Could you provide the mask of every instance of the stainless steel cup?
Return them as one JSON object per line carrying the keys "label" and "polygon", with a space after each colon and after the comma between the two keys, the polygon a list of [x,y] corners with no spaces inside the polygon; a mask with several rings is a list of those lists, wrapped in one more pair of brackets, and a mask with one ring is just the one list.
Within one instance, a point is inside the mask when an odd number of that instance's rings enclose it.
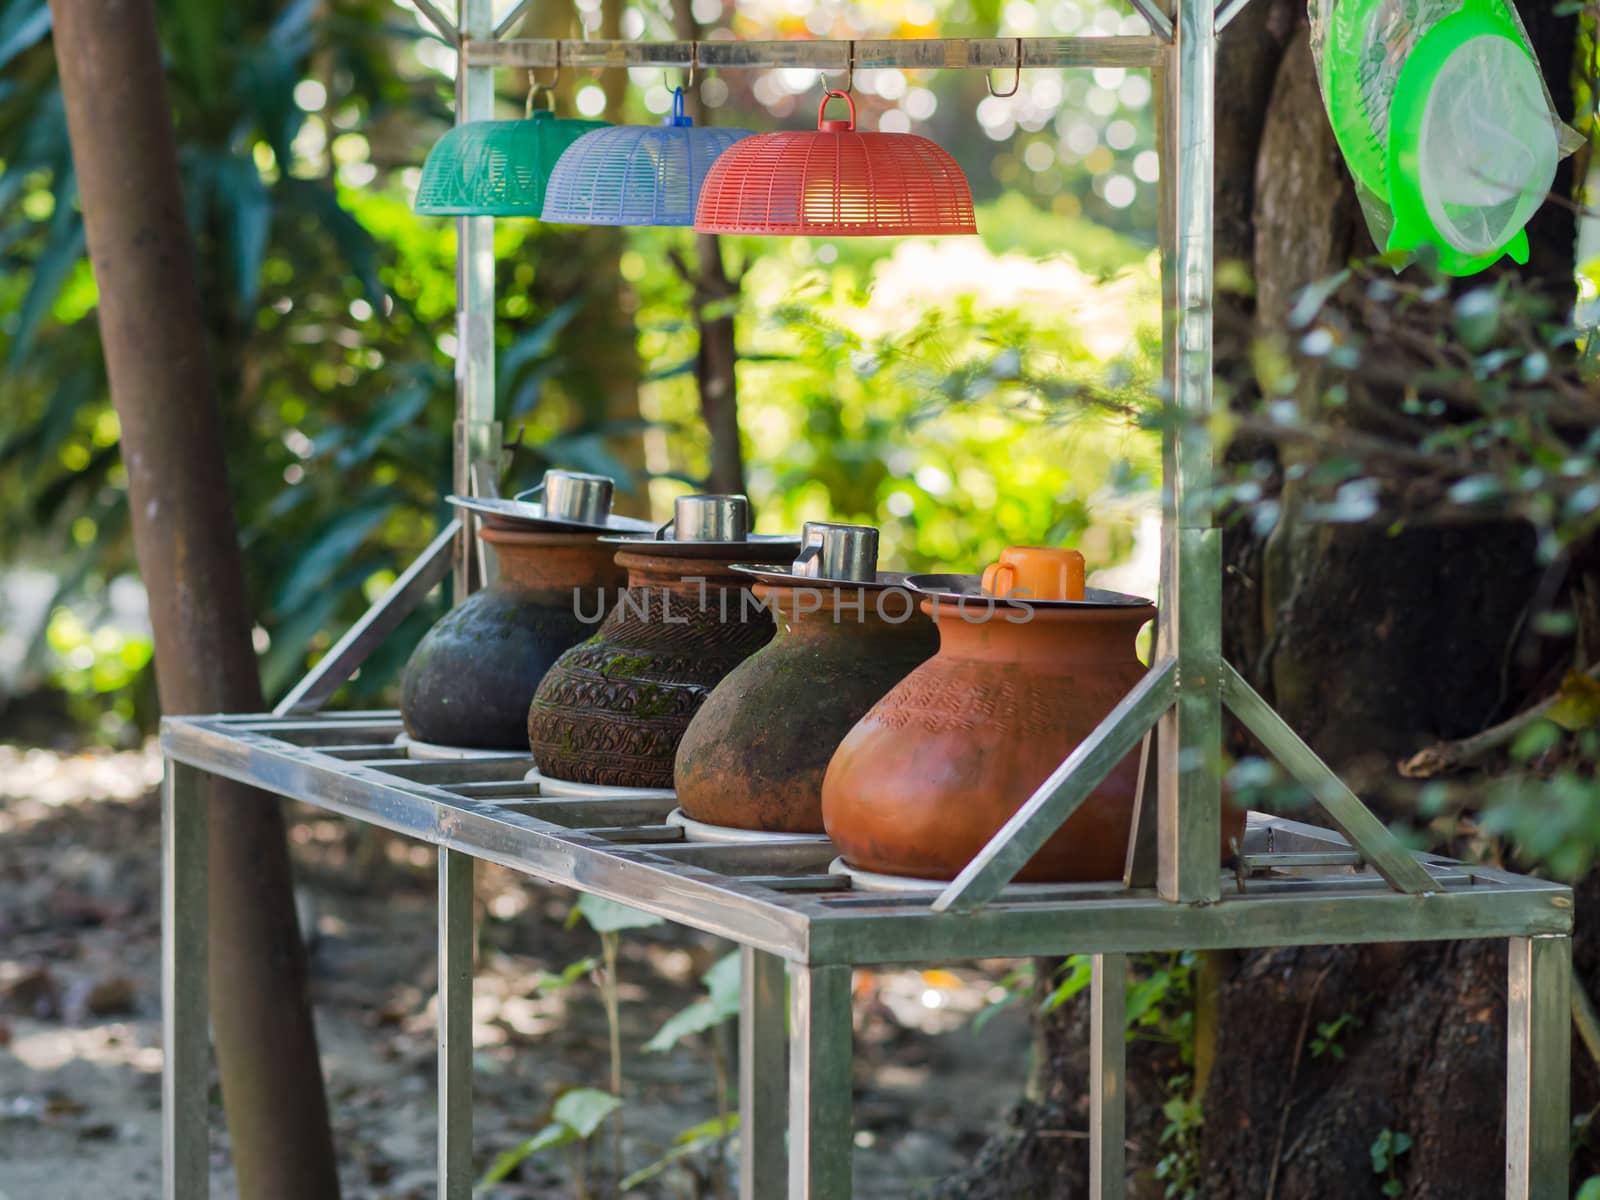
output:
{"label": "stainless steel cup", "polygon": [[670,529],[670,540],[689,542],[742,542],[748,539],[750,518],[748,499],[742,495],[694,494],[676,498],[673,520],[664,526],[659,536],[667,536]]}
{"label": "stainless steel cup", "polygon": [[796,575],[812,578],[859,581],[876,581],[879,533],[876,527],[826,522],[806,522],[803,528],[801,554],[794,560],[792,571]]}
{"label": "stainless steel cup", "polygon": [[597,525],[604,524],[611,511],[614,489],[614,481],[606,476],[555,469],[545,472],[543,483],[543,506],[546,515],[551,518]]}

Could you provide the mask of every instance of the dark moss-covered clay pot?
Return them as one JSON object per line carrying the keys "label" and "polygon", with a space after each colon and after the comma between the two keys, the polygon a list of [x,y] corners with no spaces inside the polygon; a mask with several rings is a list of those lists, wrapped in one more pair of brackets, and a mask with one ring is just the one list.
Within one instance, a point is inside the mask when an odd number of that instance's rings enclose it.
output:
{"label": "dark moss-covered clay pot", "polygon": [[[939,880],[951,880],[1146,673],[1134,652],[1135,634],[1156,612],[1151,605],[1034,611],[1024,624],[1013,610],[963,611],[952,603],[922,602],[937,619],[941,649],[878,702],[843,740],[829,765],[822,789],[825,828],[850,866],[872,872]],[[1022,882],[1101,881],[1121,877],[1137,790],[1139,751],[1121,761],[1015,877]],[[1222,845],[1242,836],[1243,812],[1225,805]]]}
{"label": "dark moss-covered clay pot", "polygon": [[401,710],[406,731],[414,740],[455,746],[525,750],[527,705],[538,683],[563,652],[593,633],[599,615],[625,584],[627,574],[614,563],[614,549],[598,542],[595,535],[513,531],[484,527],[478,535],[498,552],[499,579],[447,613],[424,637],[408,662],[402,684]]}
{"label": "dark moss-covered clay pot", "polygon": [[526,714],[527,743],[541,772],[554,778],[619,787],[672,788],[674,753],[690,721],[718,682],[774,636],[771,615],[755,602],[747,578],[728,570],[729,563],[786,559],[793,554],[792,544],[776,552],[738,541],[706,549],[696,557],[623,550],[615,558],[628,571],[628,587],[595,636],[563,654],[542,681]]}
{"label": "dark moss-covered clay pot", "polygon": [[760,585],[754,591],[773,611],[778,635],[720,682],[692,721],[677,751],[675,774],[679,804],[685,816],[704,823],[771,832],[822,833],[822,780],[836,747],[870,707],[939,647],[936,630],[910,593],[819,585],[784,587]]}

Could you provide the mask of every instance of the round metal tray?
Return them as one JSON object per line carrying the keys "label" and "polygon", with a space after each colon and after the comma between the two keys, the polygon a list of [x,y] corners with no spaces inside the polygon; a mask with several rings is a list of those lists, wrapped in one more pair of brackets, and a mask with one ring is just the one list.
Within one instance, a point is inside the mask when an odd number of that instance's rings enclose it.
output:
{"label": "round metal tray", "polygon": [[601,536],[598,541],[623,548],[671,556],[698,557],[731,555],[741,550],[773,551],[786,550],[791,553],[799,551],[800,539],[794,535],[750,534],[745,540],[736,542],[722,541],[681,541],[650,536],[619,535]]}
{"label": "round metal tray", "polygon": [[541,503],[502,498],[463,497],[450,495],[445,498],[453,506],[479,513],[491,525],[499,528],[559,532],[603,532],[627,534],[649,534],[656,527],[647,521],[615,514],[609,515],[604,523],[592,523],[563,518],[547,516]]}
{"label": "round metal tray", "polygon": [[916,574],[906,577],[906,586],[914,591],[934,598],[964,601],[981,600],[987,603],[1020,608],[1036,608],[1044,610],[1154,607],[1153,602],[1145,598],[1099,588],[1086,588],[1084,600],[1036,600],[1021,598],[1010,599],[991,596],[984,592],[980,576],[967,574]]}
{"label": "round metal tray", "polygon": [[875,580],[844,580],[803,576],[776,570],[767,565],[734,563],[730,569],[734,571],[752,576],[762,583],[779,587],[855,588],[869,590],[885,590],[893,588],[907,588],[907,574],[900,572],[878,572]]}

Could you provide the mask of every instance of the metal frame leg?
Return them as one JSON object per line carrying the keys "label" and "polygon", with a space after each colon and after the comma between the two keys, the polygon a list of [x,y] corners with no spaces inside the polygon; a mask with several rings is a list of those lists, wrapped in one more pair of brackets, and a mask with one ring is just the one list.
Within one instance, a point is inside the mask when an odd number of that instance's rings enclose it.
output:
{"label": "metal frame leg", "polygon": [[790,964],[789,1175],[788,1200],[850,1200],[852,1188],[852,1085],[851,968],[843,965],[809,966]]}
{"label": "metal frame leg", "polygon": [[1569,1195],[1571,1000],[1571,939],[1566,936],[1537,936],[1509,940],[1506,1197],[1510,1200],[1544,1200]]}
{"label": "metal frame leg", "polygon": [[440,1200],[471,1200],[473,1183],[472,1042],[472,993],[474,938],[473,885],[475,860],[469,855],[441,848],[438,867],[438,1126],[437,1130],[439,1175],[437,1194]]}
{"label": "metal frame leg", "polygon": [[209,1089],[208,926],[208,803],[198,770],[168,759],[163,787],[162,896],[163,958],[163,1200],[207,1200],[209,1185],[208,1093]]}
{"label": "metal frame leg", "polygon": [[1125,1194],[1126,1014],[1127,956],[1119,954],[1101,954],[1092,957],[1091,1006],[1090,1167],[1089,1196],[1094,1200],[1122,1200]]}
{"label": "metal frame leg", "polygon": [[741,1011],[739,1035],[740,1157],[740,1200],[782,1200],[787,1172],[784,1137],[786,1090],[786,964],[781,957],[748,947],[741,947]]}

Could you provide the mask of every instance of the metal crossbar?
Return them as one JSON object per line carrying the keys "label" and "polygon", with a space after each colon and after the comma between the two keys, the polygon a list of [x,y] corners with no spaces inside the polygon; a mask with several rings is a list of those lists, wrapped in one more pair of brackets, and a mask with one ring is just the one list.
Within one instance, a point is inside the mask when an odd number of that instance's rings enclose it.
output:
{"label": "metal crossbar", "polygon": [[429,592],[449,575],[453,565],[451,550],[462,528],[462,521],[453,518],[384,593],[273,709],[279,716],[318,711],[353,674],[394,629],[421,604]]}
{"label": "metal crossbar", "polygon": [[[467,64],[474,67],[555,68],[634,68],[653,67],[687,69],[693,61],[700,70],[798,68],[844,73],[854,61],[854,69],[897,68],[911,70],[986,70],[1017,67],[1017,38],[983,39],[899,39],[639,42],[635,41],[494,39],[468,40],[463,49]],[[1022,69],[1072,67],[1154,68],[1162,64],[1169,44],[1160,36],[1031,38],[1022,39]]]}
{"label": "metal crossbar", "polygon": [[430,0],[411,0],[417,9],[435,28],[442,39],[452,45],[460,40],[460,32],[452,21]]}
{"label": "metal crossbar", "polygon": [[1133,7],[1145,20],[1156,34],[1165,42],[1172,42],[1174,35],[1174,27],[1171,17],[1163,6],[1164,0],[1129,0]]}
{"label": "metal crossbar", "polygon": [[1431,890],[1433,882],[1388,830],[1362,803],[1346,784],[1315,754],[1230,664],[1224,664],[1224,699],[1229,708],[1295,778],[1312,793],[1313,797],[1356,849],[1399,891],[1416,894]]}

